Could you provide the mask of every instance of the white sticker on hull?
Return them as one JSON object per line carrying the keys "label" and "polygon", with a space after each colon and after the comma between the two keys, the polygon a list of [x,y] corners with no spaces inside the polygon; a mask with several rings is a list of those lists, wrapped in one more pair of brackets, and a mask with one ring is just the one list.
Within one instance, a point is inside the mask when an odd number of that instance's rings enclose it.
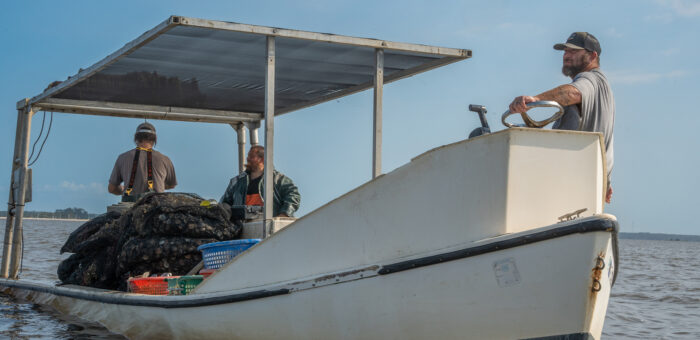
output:
{"label": "white sticker on hull", "polygon": [[496,279],[500,287],[506,287],[518,284],[521,280],[515,261],[515,259],[511,257],[512,258],[508,258],[494,262],[493,267]]}

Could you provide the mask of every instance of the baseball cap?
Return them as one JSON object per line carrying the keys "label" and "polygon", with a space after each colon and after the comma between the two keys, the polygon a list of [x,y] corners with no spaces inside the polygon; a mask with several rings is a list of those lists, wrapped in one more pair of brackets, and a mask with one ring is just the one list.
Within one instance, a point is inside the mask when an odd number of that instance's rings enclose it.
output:
{"label": "baseball cap", "polygon": [[573,32],[569,37],[565,43],[554,44],[554,50],[564,50],[565,48],[580,49],[585,49],[589,51],[595,51],[599,55],[601,54],[601,50],[599,42],[597,38],[591,34],[587,32]]}
{"label": "baseball cap", "polygon": [[155,135],[156,134],[156,130],[154,126],[151,124],[146,122],[139,124],[136,130],[136,133],[150,133]]}

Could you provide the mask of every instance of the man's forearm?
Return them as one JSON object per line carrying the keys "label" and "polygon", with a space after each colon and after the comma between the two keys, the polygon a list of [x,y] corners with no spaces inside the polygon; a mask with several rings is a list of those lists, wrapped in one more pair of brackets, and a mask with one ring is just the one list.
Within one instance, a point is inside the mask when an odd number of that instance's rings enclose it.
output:
{"label": "man's forearm", "polygon": [[108,192],[109,192],[115,195],[122,195],[124,189],[122,185],[118,185],[108,184]]}
{"label": "man's forearm", "polygon": [[542,93],[535,96],[539,101],[557,101],[560,105],[565,106],[581,103],[581,94],[578,89],[571,85],[566,84],[557,87],[548,91]]}

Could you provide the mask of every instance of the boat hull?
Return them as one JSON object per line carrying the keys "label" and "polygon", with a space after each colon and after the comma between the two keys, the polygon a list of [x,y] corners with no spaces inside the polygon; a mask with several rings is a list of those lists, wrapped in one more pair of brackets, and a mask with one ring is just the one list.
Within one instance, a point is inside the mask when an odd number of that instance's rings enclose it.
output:
{"label": "boat hull", "polygon": [[155,297],[71,288],[51,287],[42,289],[5,279],[0,284],[17,296],[33,302],[52,306],[59,311],[102,323],[111,331],[136,339],[160,338],[193,339],[323,339],[334,338],[357,339],[420,339],[431,338],[454,339],[524,339],[545,337],[553,339],[599,339],[614,275],[616,251],[616,223],[611,218],[587,218],[521,233],[494,238],[387,263],[355,268],[292,282],[272,284],[252,291],[223,294],[197,294],[181,297]]}

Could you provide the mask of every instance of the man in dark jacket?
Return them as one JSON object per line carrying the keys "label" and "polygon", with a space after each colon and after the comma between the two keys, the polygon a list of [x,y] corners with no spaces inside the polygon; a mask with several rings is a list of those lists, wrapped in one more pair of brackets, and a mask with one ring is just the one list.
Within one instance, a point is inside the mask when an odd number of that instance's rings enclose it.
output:
{"label": "man in dark jacket", "polygon": [[[221,197],[220,202],[232,205],[255,205],[260,206],[264,205],[264,182],[263,178],[264,168],[264,146],[255,145],[251,147],[247,157],[246,170],[238,176],[232,178],[223,196]],[[275,170],[273,173],[273,215],[276,217],[293,217],[294,212],[299,209],[300,201],[300,195],[298,189],[290,178]]]}

